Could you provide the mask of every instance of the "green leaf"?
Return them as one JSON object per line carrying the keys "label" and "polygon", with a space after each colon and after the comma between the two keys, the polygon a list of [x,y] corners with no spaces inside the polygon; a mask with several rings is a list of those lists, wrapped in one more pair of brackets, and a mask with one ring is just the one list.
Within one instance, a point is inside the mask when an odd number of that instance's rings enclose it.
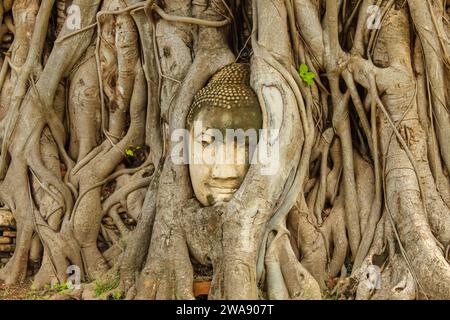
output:
{"label": "green leaf", "polygon": [[120,292],[114,292],[112,296],[113,300],[122,300],[122,293]]}
{"label": "green leaf", "polygon": [[134,157],[135,155],[134,151],[131,149],[129,148],[125,150],[125,153],[127,156]]}
{"label": "green leaf", "polygon": [[300,75],[306,74],[309,70],[308,66],[305,64],[301,64],[300,66],[299,73],[300,71]]}
{"label": "green leaf", "polygon": [[314,79],[316,76],[317,75],[313,72],[311,72],[306,64],[301,64],[299,70],[299,74],[302,79],[305,83],[309,85],[313,85],[314,83]]}

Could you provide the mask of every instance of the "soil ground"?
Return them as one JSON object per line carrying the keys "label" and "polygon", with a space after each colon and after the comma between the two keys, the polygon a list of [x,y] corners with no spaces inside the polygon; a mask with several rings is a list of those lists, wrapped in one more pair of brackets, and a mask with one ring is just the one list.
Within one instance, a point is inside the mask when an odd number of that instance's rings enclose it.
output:
{"label": "soil ground", "polygon": [[34,290],[31,288],[32,284],[31,280],[28,280],[18,285],[6,286],[4,283],[0,282],[0,300],[57,300],[57,296],[59,295],[58,291],[50,288],[39,290]]}

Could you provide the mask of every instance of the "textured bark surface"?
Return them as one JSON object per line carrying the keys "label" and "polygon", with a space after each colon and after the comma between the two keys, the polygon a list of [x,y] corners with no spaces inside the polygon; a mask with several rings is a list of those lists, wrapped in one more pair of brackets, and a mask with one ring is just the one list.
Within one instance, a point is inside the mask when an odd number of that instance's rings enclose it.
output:
{"label": "textured bark surface", "polygon": [[[167,0],[163,1],[115,0],[91,1],[83,0],[17,0],[0,2],[0,231],[17,229],[14,254],[0,270],[0,280],[8,286],[32,279],[34,288],[69,281],[68,267],[78,266],[83,286],[77,298],[93,299],[111,296],[132,299],[196,299],[196,282],[208,283],[208,299],[450,299],[450,172],[449,59],[450,42],[449,13],[446,1],[416,0],[343,0]],[[280,132],[270,143],[279,145],[277,172],[265,176],[262,164],[252,164],[243,182],[230,201],[203,207],[194,196],[187,165],[174,164],[172,134],[186,126],[186,118],[195,96],[216,72],[234,62],[250,64],[250,83],[260,103],[264,128]]]}

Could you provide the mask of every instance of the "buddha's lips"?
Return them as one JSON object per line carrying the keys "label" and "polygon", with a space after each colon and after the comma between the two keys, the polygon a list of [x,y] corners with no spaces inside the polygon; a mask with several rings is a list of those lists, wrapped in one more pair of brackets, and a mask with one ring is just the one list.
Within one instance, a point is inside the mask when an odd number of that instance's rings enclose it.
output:
{"label": "buddha's lips", "polygon": [[212,188],[216,190],[217,190],[218,193],[223,194],[232,194],[236,192],[238,190],[236,189],[232,189],[216,188]]}
{"label": "buddha's lips", "polygon": [[230,187],[226,186],[218,185],[207,184],[207,186],[215,191],[220,194],[232,194],[236,192],[238,188],[236,186]]}

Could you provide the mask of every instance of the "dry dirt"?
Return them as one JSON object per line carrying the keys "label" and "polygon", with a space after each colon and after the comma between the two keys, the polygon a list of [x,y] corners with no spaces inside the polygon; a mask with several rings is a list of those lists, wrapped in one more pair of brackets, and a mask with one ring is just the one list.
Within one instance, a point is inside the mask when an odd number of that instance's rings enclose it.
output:
{"label": "dry dirt", "polygon": [[37,290],[33,290],[31,287],[32,284],[31,281],[26,281],[18,285],[7,286],[3,283],[0,282],[0,300],[45,300],[54,299],[55,291],[49,289]]}

